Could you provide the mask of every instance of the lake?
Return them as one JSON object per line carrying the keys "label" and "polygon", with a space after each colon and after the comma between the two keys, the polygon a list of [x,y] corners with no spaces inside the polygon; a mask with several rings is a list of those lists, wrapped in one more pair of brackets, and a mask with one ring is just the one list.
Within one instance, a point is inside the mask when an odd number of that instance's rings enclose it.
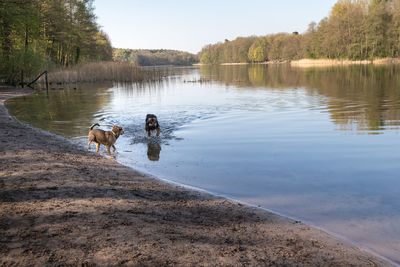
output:
{"label": "lake", "polygon": [[[236,66],[210,66],[175,68],[169,70],[170,75],[161,81],[152,83],[79,85],[76,89],[52,90],[9,100],[6,105],[12,115],[32,125],[69,138],[86,147],[88,127],[93,123],[121,125],[126,133],[117,141],[115,158],[121,163],[170,181],[204,190],[264,208],[318,227],[357,243],[400,264],[400,66],[352,66],[308,69],[292,68],[287,65],[240,65]],[[146,113],[156,114],[161,126],[161,137],[147,137],[144,127]],[[103,145],[100,152],[105,155],[106,151]]]}

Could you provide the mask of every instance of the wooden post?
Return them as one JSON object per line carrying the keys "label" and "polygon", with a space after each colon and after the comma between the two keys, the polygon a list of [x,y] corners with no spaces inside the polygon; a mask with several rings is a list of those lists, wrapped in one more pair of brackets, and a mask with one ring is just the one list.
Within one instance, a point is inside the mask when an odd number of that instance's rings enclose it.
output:
{"label": "wooden post", "polygon": [[20,83],[22,87],[23,89],[24,87],[24,73],[22,69],[21,71],[21,83]]}
{"label": "wooden post", "polygon": [[47,95],[48,93],[48,74],[46,70],[45,75],[46,89]]}
{"label": "wooden post", "polygon": [[31,85],[35,83],[44,73],[45,75],[46,89],[48,93],[48,73],[49,72],[45,71],[43,72],[38,76],[37,77],[36,79],[31,82],[27,84],[27,86],[33,89],[34,89]]}

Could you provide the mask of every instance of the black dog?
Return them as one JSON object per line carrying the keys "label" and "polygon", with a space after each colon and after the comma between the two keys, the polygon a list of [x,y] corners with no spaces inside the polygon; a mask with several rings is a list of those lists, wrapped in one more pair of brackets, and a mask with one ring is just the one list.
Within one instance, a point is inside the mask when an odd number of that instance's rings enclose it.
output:
{"label": "black dog", "polygon": [[156,130],[156,135],[159,136],[160,132],[160,127],[157,118],[154,114],[147,114],[145,124],[145,130],[147,131],[148,135],[149,136],[150,136],[152,131]]}

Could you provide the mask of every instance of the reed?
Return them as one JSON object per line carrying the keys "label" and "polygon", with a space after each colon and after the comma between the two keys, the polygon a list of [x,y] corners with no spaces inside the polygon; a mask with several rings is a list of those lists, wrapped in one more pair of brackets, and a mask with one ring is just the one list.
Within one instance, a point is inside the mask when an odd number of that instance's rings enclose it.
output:
{"label": "reed", "polygon": [[[89,64],[80,65],[69,68],[64,68],[49,72],[48,79],[50,85],[55,84],[59,85],[66,84],[64,85],[82,83],[103,82],[131,82],[154,81],[160,80],[168,75],[168,69],[156,68],[145,68],[133,65],[127,62],[94,62]],[[38,82],[40,88],[45,87],[45,81],[42,77]]]}

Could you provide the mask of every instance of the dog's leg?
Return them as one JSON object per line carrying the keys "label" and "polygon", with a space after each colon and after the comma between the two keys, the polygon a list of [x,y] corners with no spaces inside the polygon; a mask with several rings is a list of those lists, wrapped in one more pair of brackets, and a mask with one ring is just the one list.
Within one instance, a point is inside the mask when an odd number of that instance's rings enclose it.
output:
{"label": "dog's leg", "polygon": [[149,130],[147,132],[149,138],[151,135],[151,131]]}
{"label": "dog's leg", "polygon": [[89,140],[88,145],[88,149],[90,149],[90,145],[92,141],[93,140]]}
{"label": "dog's leg", "polygon": [[96,148],[96,153],[98,153],[100,145],[100,143],[95,142]]}
{"label": "dog's leg", "polygon": [[112,145],[114,153],[116,151],[116,147],[113,145]]}
{"label": "dog's leg", "polygon": [[156,136],[158,137],[160,133],[160,128],[157,128]]}
{"label": "dog's leg", "polygon": [[110,147],[109,145],[105,146],[107,147],[108,155],[111,156]]}

